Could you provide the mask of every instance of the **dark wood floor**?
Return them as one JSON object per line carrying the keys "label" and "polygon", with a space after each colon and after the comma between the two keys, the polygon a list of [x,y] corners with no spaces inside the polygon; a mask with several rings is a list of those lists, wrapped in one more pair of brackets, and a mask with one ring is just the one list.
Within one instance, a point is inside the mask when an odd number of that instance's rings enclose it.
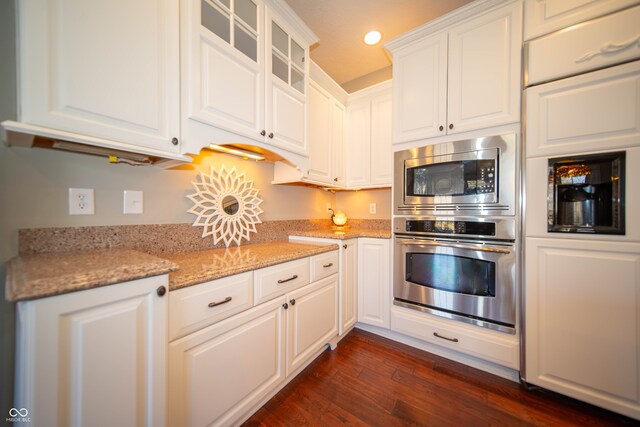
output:
{"label": "dark wood floor", "polygon": [[547,391],[527,390],[521,385],[469,367],[360,330],[354,330],[340,342],[335,351],[326,351],[246,422],[247,426],[350,425],[394,426],[409,425],[445,426],[628,426],[640,424],[633,420]]}

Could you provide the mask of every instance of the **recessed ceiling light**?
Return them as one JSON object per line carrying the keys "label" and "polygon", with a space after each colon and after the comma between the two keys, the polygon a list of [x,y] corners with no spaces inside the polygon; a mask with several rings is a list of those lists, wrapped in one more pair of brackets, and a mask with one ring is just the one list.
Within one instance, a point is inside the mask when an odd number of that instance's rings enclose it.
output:
{"label": "recessed ceiling light", "polygon": [[381,39],[381,34],[378,30],[373,30],[369,32],[364,36],[364,42],[368,45],[374,45],[380,41]]}

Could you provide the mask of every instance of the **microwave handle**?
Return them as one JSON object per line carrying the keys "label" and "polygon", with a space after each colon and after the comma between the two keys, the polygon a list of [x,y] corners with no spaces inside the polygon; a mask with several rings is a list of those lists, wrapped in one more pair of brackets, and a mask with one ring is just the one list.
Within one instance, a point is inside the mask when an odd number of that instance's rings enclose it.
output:
{"label": "microwave handle", "polygon": [[413,245],[418,244],[432,246],[453,247],[453,248],[473,250],[487,252],[505,254],[509,254],[512,252],[507,249],[497,248],[495,247],[477,246],[466,245],[457,243],[442,243],[435,241],[422,240],[402,239],[397,239],[398,242],[404,245]]}

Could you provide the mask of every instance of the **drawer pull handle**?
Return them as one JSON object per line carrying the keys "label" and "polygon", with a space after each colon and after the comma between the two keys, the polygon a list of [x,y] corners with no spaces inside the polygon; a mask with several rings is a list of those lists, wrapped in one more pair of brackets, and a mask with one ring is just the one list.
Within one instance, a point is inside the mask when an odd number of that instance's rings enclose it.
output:
{"label": "drawer pull handle", "polygon": [[212,302],[208,304],[208,307],[213,307],[217,306],[230,302],[232,299],[232,297],[228,296],[230,297],[226,297],[224,300],[216,302]]}
{"label": "drawer pull handle", "polygon": [[328,263],[330,264],[325,264],[324,263],[323,268],[328,268],[333,266],[333,263]]}
{"label": "drawer pull handle", "polygon": [[599,48],[598,50],[589,52],[583,56],[575,60],[576,63],[580,63],[588,61],[597,56],[600,55],[614,54],[626,49],[630,48],[636,44],[640,47],[640,35],[623,42],[619,43],[607,43]]}
{"label": "drawer pull handle", "polygon": [[436,337],[447,340],[453,342],[458,342],[460,341],[456,338],[451,338],[440,335],[436,332],[435,332],[432,334]]}
{"label": "drawer pull handle", "polygon": [[281,279],[276,282],[279,284],[280,284],[288,282],[294,280],[298,278],[298,275],[293,275],[293,276],[287,279]]}

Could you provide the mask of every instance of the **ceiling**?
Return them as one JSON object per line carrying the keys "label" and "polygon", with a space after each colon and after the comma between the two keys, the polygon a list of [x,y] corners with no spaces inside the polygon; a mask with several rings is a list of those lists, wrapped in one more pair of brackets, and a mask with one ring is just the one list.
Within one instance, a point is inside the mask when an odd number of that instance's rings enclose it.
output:
{"label": "ceiling", "polygon": [[[472,0],[285,0],[296,13],[319,38],[319,43],[311,47],[311,59],[348,92],[356,90],[389,78],[391,74],[391,58],[382,45],[387,41],[470,2]],[[374,28],[382,33],[382,42],[370,47],[363,42],[364,34]]]}

